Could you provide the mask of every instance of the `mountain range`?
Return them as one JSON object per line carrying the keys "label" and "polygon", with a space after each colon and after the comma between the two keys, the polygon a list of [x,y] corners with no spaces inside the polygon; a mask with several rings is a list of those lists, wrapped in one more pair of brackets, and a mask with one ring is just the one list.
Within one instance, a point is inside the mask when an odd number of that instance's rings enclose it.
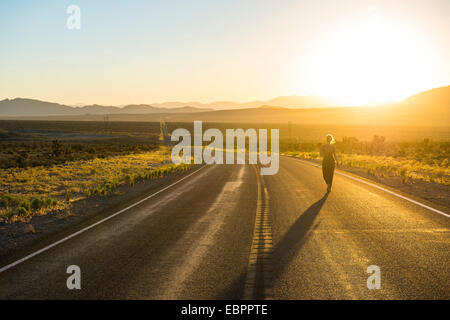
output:
{"label": "mountain range", "polygon": [[55,103],[23,98],[7,99],[0,101],[0,116],[39,116],[72,115],[125,114],[184,113],[192,113],[228,109],[256,108],[265,105],[277,106],[289,108],[322,107],[327,107],[334,106],[331,102],[325,98],[312,96],[293,96],[282,96],[266,101],[255,101],[242,103],[230,101],[225,101],[208,103],[192,102],[174,102],[154,103],[150,105],[144,104],[135,105],[137,104],[126,105],[122,107],[97,105],[71,106]]}
{"label": "mountain range", "polygon": [[[214,122],[237,122],[280,123],[290,121],[294,123],[317,124],[330,124],[399,125],[450,126],[450,85],[425,91],[414,95],[398,103],[391,103],[376,107],[338,107],[331,105],[325,98],[311,96],[307,97],[292,96],[280,97],[267,101],[242,103],[232,102],[218,102],[207,104],[191,103],[171,102],[149,105],[128,105],[121,108],[112,106],[89,105],[82,107],[75,107],[36,100],[19,98],[0,101],[0,117],[4,119],[90,120],[103,120],[103,116],[107,114],[111,121],[159,121],[162,117],[166,121],[175,121],[180,122],[198,120]],[[226,110],[213,110],[217,108]]]}
{"label": "mountain range", "polygon": [[222,101],[218,101],[209,103],[191,102],[174,102],[154,103],[150,104],[155,107],[166,107],[170,108],[188,106],[199,108],[212,108],[218,110],[231,109],[256,108],[264,105],[277,106],[289,108],[321,107],[334,107],[336,106],[332,100],[323,97],[315,96],[302,96],[293,95],[289,96],[281,96],[270,100],[264,101],[263,100],[246,102]]}
{"label": "mountain range", "polygon": [[89,114],[93,115],[100,114],[106,115],[109,114],[140,114],[163,113],[186,113],[211,111],[214,109],[208,108],[200,108],[188,106],[177,107],[173,108],[159,107],[144,104],[134,105],[127,105],[123,107],[95,105],[88,105],[81,107],[73,107],[56,103],[47,102],[33,99],[16,98],[14,99],[7,99],[0,101],[0,116],[43,116],[66,115],[85,115]]}

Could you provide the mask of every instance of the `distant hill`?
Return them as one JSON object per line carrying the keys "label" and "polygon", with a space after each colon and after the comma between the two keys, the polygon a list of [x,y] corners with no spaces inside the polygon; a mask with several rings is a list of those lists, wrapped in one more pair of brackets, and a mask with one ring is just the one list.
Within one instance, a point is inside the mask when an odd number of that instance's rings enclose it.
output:
{"label": "distant hill", "polygon": [[173,102],[155,103],[150,105],[144,104],[134,104],[121,107],[96,105],[74,106],[70,106],[30,99],[19,98],[13,99],[7,99],[0,101],[0,116],[43,116],[66,115],[72,115],[127,114],[181,113],[192,113],[210,111],[217,109],[229,109],[256,108],[264,105],[282,107],[298,108],[327,107],[334,106],[331,102],[321,97],[309,96],[293,96],[278,97],[267,101],[256,101],[240,103],[231,101],[221,101],[209,103],[191,102]]}
{"label": "distant hill", "polygon": [[0,116],[40,116],[71,115],[130,114],[183,113],[193,113],[209,111],[216,109],[229,109],[256,108],[264,105],[282,107],[298,108],[327,107],[334,106],[331,102],[321,97],[307,96],[303,97],[294,95],[278,97],[267,101],[254,101],[241,103],[230,101],[221,101],[209,103],[191,102],[173,102],[155,103],[150,105],[144,104],[133,104],[122,107],[97,105],[98,104],[81,106],[78,104],[75,106],[71,106],[31,99],[22,98],[8,99],[0,101]]}
{"label": "distant hill", "polygon": [[[51,103],[47,103],[35,100],[23,99],[6,100],[0,101],[0,115],[14,115],[15,118],[49,120],[80,120],[85,121],[102,120],[104,112],[108,113],[110,121],[159,121],[162,117],[165,121],[180,122],[199,120],[210,122],[272,123],[284,123],[288,122],[304,124],[322,124],[393,125],[440,126],[450,126],[450,85],[416,94],[398,103],[392,103],[377,107],[322,107],[296,108],[287,108],[265,102],[256,107],[251,107],[229,110],[219,110],[203,109],[191,106],[172,108],[143,105],[130,105],[122,108],[98,106],[94,105],[77,108]],[[300,102],[295,95],[290,97],[281,97],[269,100],[285,104]],[[40,116],[22,116],[34,110],[33,108],[39,108]],[[319,104],[324,102],[320,99],[314,101]]]}
{"label": "distant hill", "polygon": [[446,126],[450,126],[450,86],[436,88],[413,95],[398,103],[378,109],[383,112],[380,117],[389,116],[388,120],[407,125],[423,125]]}
{"label": "distant hill", "polygon": [[294,108],[302,108],[309,107],[307,108],[329,107],[333,107],[336,105],[330,100],[322,97],[312,96],[299,96],[293,95],[291,96],[283,96],[275,98],[265,102],[265,105],[285,107]]}
{"label": "distant hill", "polygon": [[450,86],[437,88],[416,94],[398,103],[384,104],[386,105],[375,107],[355,107],[311,108],[295,109],[268,107],[266,106],[256,109],[224,110],[214,111],[206,113],[200,113],[193,115],[176,115],[168,116],[166,121],[190,121],[196,119],[214,122],[240,122],[281,123],[291,121],[292,123],[313,124],[348,124],[371,125],[405,125],[428,126],[445,126],[450,127]]}
{"label": "distant hill", "polygon": [[7,99],[0,101],[0,116],[7,116],[11,117],[18,116],[53,116],[88,115],[126,114],[177,113],[190,113],[211,111],[214,109],[208,108],[198,108],[189,106],[185,106],[176,108],[162,108],[144,104],[138,105],[128,105],[123,107],[94,105],[89,105],[81,107],[75,107],[37,100],[20,98],[11,99]]}
{"label": "distant hill", "polygon": [[[162,115],[168,121],[180,122],[198,120],[213,122],[241,122],[264,123],[283,123],[288,122],[306,124],[328,124],[387,125],[445,126],[450,126],[450,86],[437,88],[416,94],[398,103],[391,103],[376,107],[324,107],[324,100],[311,97],[310,103],[322,104],[322,107],[299,108],[285,108],[281,106],[276,106],[270,102],[259,108],[247,108],[235,110],[221,110],[191,114],[184,114]],[[282,97],[270,100],[271,102],[294,103],[300,100],[295,96],[290,97]]]}
{"label": "distant hill", "polygon": [[73,112],[75,108],[55,103],[45,102],[37,100],[29,99],[17,98],[12,100],[7,99],[0,101],[0,115],[13,115],[17,116],[28,115],[56,115],[69,114]]}
{"label": "distant hill", "polygon": [[443,108],[448,111],[450,104],[450,85],[445,87],[441,87],[418,93],[409,97],[401,102],[402,105],[406,105],[412,107],[422,107],[425,105],[435,110],[439,110]]}
{"label": "distant hill", "polygon": [[438,120],[450,126],[450,86],[433,89],[416,94],[402,101],[398,107],[399,111],[403,113],[426,122]]}
{"label": "distant hill", "polygon": [[223,110],[226,109],[231,109],[256,108],[263,105],[293,108],[329,107],[335,107],[336,105],[330,100],[322,97],[312,96],[300,96],[293,95],[289,96],[282,96],[266,101],[258,101],[242,102],[242,103],[231,101],[218,101],[209,103],[191,102],[176,102],[152,103],[153,106],[162,107],[174,107],[191,106],[199,108],[210,108]]}

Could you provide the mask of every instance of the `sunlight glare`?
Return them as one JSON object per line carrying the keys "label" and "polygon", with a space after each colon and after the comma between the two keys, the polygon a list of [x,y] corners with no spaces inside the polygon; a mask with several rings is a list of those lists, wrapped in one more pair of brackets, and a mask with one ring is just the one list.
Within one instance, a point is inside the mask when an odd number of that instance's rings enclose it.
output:
{"label": "sunlight glare", "polygon": [[310,90],[311,94],[331,97],[341,104],[352,105],[360,105],[385,101],[400,100],[422,89],[433,80],[434,72],[438,66],[433,65],[438,60],[431,44],[425,39],[425,35],[418,32],[409,24],[402,22],[391,22],[383,20],[379,9],[372,6],[368,8],[366,16],[362,19],[350,22],[328,31],[318,42],[316,49],[310,57],[307,71],[310,82]]}

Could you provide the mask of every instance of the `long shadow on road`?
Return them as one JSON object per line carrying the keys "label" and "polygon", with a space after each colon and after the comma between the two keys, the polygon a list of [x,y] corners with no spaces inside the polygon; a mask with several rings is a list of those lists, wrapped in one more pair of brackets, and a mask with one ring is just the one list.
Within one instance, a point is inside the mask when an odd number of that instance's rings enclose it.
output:
{"label": "long shadow on road", "polygon": [[284,235],[275,247],[273,251],[273,262],[277,261],[277,266],[273,270],[273,278],[276,279],[284,270],[288,266],[290,262],[307,241],[309,232],[310,232],[318,215],[328,196],[326,193],[322,198],[313,204],[301,214],[295,222]]}
{"label": "long shadow on road", "polygon": [[[322,198],[314,203],[303,212],[284,235],[275,247],[273,251],[272,261],[277,261],[277,266],[273,270],[273,279],[279,278],[279,276],[289,264],[296,254],[307,241],[308,235],[311,230],[318,215],[328,196],[326,193]],[[242,292],[246,276],[246,270],[234,280],[232,284],[216,296],[217,299],[238,299],[243,297],[241,296],[235,296],[237,292]]]}

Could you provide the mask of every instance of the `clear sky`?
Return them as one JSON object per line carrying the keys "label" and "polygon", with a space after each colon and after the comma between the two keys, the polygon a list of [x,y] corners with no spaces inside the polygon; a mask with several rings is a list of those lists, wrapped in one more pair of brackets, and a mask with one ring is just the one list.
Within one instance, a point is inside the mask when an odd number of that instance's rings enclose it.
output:
{"label": "clear sky", "polygon": [[[47,1],[1,0],[0,5],[0,99],[24,97],[69,104],[86,103],[121,105],[131,103],[149,103],[167,101],[197,101],[204,102],[230,100],[239,101],[264,100],[283,95],[301,95],[314,94],[332,97],[343,103],[358,104],[382,100],[401,99],[416,92],[450,84],[450,0],[400,0],[396,1],[336,0],[293,1],[239,0],[132,1],[96,0]],[[66,27],[67,7],[73,3],[81,8],[81,30],[70,30]]]}

